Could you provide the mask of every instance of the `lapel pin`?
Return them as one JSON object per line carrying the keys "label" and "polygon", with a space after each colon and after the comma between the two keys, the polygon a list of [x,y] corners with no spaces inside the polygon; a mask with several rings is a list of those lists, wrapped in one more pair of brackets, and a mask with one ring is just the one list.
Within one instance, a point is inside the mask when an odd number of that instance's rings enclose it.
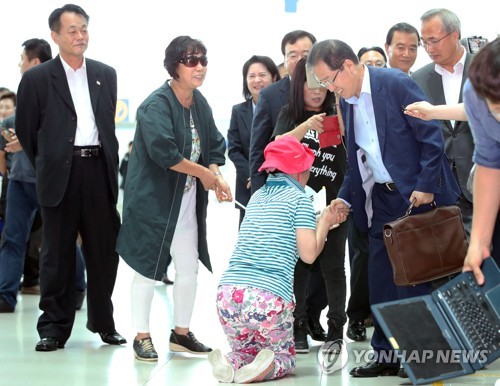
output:
{"label": "lapel pin", "polygon": [[101,84],[100,81],[96,81],[97,85],[101,86],[99,85]]}

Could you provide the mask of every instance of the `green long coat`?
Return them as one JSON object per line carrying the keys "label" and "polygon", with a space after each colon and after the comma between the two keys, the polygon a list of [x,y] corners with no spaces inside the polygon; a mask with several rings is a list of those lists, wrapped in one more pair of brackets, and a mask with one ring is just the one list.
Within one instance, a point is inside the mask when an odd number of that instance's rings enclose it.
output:
{"label": "green long coat", "polygon": [[[151,279],[160,280],[167,267],[167,262],[181,204],[187,175],[168,169],[185,159],[190,160],[192,141],[190,125],[190,111],[179,103],[168,81],[153,93],[140,105],[137,114],[137,124],[132,151],[130,155],[123,204],[123,219],[117,242],[117,251],[127,264],[143,275]],[[224,165],[226,145],[223,137],[216,127],[210,106],[199,91],[195,90],[191,113],[200,138],[201,154],[198,163],[206,167],[210,164]],[[198,226],[198,248],[200,261],[211,271],[211,266],[206,237],[206,223],[208,196],[201,183],[197,180],[196,211]]]}

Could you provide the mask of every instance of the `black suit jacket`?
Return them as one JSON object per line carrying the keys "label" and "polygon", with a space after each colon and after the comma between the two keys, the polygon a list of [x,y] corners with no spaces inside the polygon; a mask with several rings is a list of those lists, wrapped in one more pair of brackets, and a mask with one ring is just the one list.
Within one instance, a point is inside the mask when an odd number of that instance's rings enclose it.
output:
{"label": "black suit jacket", "polygon": [[290,79],[287,75],[286,77],[277,82],[272,84],[261,90],[253,119],[251,133],[249,162],[250,164],[251,188],[252,194],[266,183],[267,174],[258,172],[258,170],[264,161],[264,150],[269,142],[277,121],[278,115],[282,107],[287,105],[290,91]]}
{"label": "black suit jacket", "polygon": [[[454,127],[449,120],[440,120],[442,133],[445,141],[445,152],[449,159],[455,163],[458,180],[463,195],[472,203],[472,194],[467,188],[467,183],[473,163],[472,159],[474,148],[474,144],[471,130],[467,121],[455,121]],[[441,105],[446,103],[442,80],[442,76],[434,70],[435,64],[431,63],[411,74],[411,76],[423,90],[430,103],[434,105]],[[468,71],[473,55],[467,53],[466,57],[459,99],[459,103],[462,103],[463,87],[468,77]]]}
{"label": "black suit jacket", "polygon": [[229,129],[227,134],[228,144],[228,155],[230,159],[235,165],[236,171],[235,197],[237,201],[246,206],[251,196],[251,190],[247,189],[247,185],[249,174],[249,153],[251,129],[253,116],[253,103],[251,99],[233,106]]}
{"label": "black suit jacket", "polygon": [[[16,133],[25,152],[35,168],[37,177],[37,194],[41,206],[54,207],[60,203],[66,191],[70,175],[73,156],[73,151],[77,122],[77,118],[66,75],[60,57],[56,58],[34,67],[24,73],[18,89],[18,102],[16,112]],[[116,202],[118,194],[117,172],[118,168],[118,143],[115,133],[115,116],[117,96],[117,79],[116,72],[111,66],[86,58],[87,75],[90,97],[101,144],[106,163],[112,199]]]}

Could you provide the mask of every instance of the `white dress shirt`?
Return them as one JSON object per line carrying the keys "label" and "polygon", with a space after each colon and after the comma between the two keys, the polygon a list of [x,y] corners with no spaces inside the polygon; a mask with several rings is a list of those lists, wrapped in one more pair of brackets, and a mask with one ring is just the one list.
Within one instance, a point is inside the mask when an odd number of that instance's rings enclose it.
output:
{"label": "white dress shirt", "polygon": [[69,87],[76,113],[77,117],[77,126],[74,143],[75,146],[84,146],[99,145],[99,136],[92,107],[89,90],[88,83],[85,58],[81,67],[74,71],[61,57],[61,61],[65,71]]}
{"label": "white dress shirt", "polygon": [[[442,81],[445,99],[447,105],[454,105],[459,103],[460,96],[460,92],[462,85],[466,54],[466,50],[462,46],[463,54],[460,60],[455,64],[453,68],[453,72],[450,72],[442,66],[438,64],[435,65],[435,71],[442,76]],[[453,128],[455,124],[455,120],[450,120]]]}
{"label": "white dress shirt", "polygon": [[355,96],[345,100],[346,102],[353,105],[354,117],[354,123],[355,141],[358,146],[364,150],[367,165],[373,173],[374,181],[378,183],[384,183],[393,181],[386,168],[383,162],[380,147],[375,119],[373,104],[371,93],[370,77],[368,69],[364,64],[365,68],[363,82],[359,98]]}

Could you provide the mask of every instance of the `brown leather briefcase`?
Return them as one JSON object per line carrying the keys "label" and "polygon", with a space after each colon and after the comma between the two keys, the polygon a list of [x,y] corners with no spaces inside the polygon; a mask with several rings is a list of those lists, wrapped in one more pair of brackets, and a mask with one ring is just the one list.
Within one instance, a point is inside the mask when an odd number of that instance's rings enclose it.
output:
{"label": "brown leather briefcase", "polygon": [[384,242],[392,265],[395,284],[399,286],[409,286],[423,283],[456,273],[461,271],[468,248],[468,244],[460,210],[456,205],[436,207],[425,213],[410,215],[414,204],[412,203],[403,217],[384,225]]}

